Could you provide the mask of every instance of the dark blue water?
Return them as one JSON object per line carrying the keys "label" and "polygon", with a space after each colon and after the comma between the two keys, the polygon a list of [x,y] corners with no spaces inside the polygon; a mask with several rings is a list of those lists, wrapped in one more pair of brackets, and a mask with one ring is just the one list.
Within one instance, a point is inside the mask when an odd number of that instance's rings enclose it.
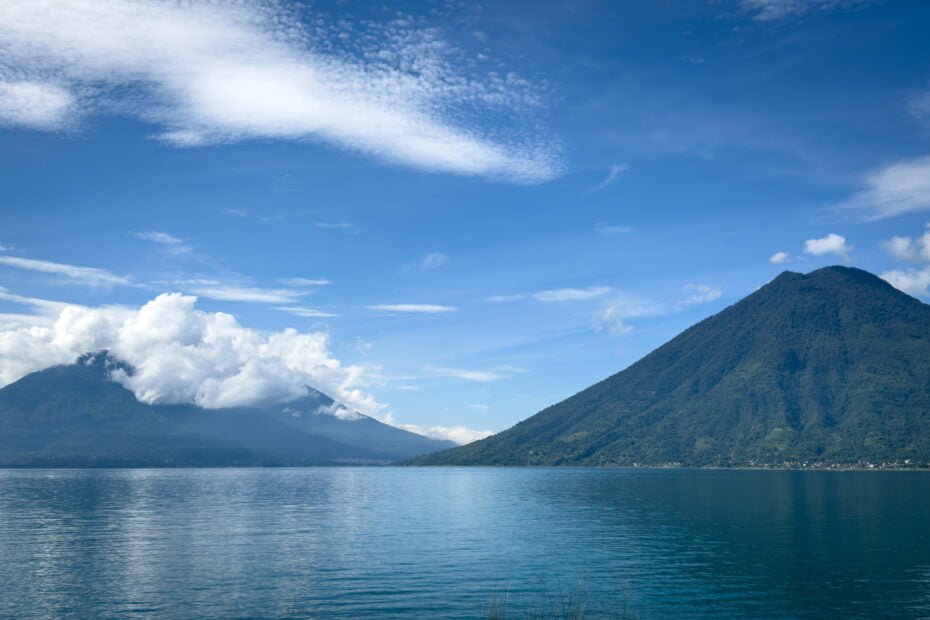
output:
{"label": "dark blue water", "polygon": [[316,469],[178,470],[0,470],[0,617],[318,618],[380,618],[485,617],[491,599],[507,600],[509,616],[520,617],[550,608],[568,595],[583,597],[593,614],[630,611],[642,617],[887,618],[930,617],[930,474],[914,472],[801,472],[569,469],[320,468]]}

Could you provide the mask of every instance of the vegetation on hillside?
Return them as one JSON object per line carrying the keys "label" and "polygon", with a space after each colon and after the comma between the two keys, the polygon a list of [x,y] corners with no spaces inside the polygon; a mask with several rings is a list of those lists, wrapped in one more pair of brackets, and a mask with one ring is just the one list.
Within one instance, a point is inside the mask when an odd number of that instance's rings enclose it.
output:
{"label": "vegetation on hillside", "polygon": [[878,464],[925,465],[930,461],[930,306],[898,291],[867,271],[831,266],[805,275],[788,271],[738,303],[692,327],[625,370],[488,439],[418,459],[419,464],[454,465],[582,465],[789,466]]}

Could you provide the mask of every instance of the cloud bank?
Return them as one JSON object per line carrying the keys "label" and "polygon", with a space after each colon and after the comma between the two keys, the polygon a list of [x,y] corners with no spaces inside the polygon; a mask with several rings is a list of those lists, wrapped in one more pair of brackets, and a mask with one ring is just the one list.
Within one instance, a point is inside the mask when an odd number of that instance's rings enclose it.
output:
{"label": "cloud bank", "polygon": [[349,25],[297,20],[294,7],[269,1],[47,0],[6,0],[0,4],[0,123],[49,130],[77,124],[80,118],[92,113],[130,116],[161,127],[159,138],[178,147],[252,139],[313,140],[399,164],[432,171],[495,177],[527,183],[544,181],[558,175],[559,165],[551,145],[536,138],[506,136],[503,129],[516,123],[499,122],[489,131],[487,119],[531,109],[541,103],[533,85],[512,74],[467,77],[449,61],[453,52],[433,30],[415,28],[411,21],[402,19],[361,32]]}
{"label": "cloud bank", "polygon": [[[250,405],[291,400],[304,394],[308,385],[326,393],[351,408],[370,415],[377,415],[384,407],[363,389],[374,380],[371,370],[357,365],[344,365],[330,355],[328,334],[321,332],[302,333],[292,329],[269,334],[242,327],[231,314],[198,311],[195,297],[173,293],[160,295],[138,309],[110,306],[95,308],[55,303],[43,308],[52,321],[0,331],[0,385],[6,385],[31,372],[58,364],[72,364],[81,354],[105,349],[135,370],[134,374],[117,374],[114,378],[133,392],[140,401],[153,404],[192,403],[208,408]],[[12,296],[16,302],[31,303],[29,299]]]}

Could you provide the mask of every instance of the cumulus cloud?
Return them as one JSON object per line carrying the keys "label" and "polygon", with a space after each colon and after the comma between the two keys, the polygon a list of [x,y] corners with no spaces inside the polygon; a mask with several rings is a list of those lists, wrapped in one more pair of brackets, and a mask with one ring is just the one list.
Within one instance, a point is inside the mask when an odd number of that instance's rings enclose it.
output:
{"label": "cumulus cloud", "polygon": [[795,17],[799,17],[812,12],[826,12],[839,9],[853,10],[864,7],[875,2],[875,0],[742,0],[741,5],[743,10],[754,14],[754,19],[761,21],[772,21]]}
{"label": "cumulus cloud", "polygon": [[387,312],[396,313],[429,314],[438,314],[456,311],[456,307],[432,304],[382,304],[367,306],[368,309]]}
{"label": "cumulus cloud", "polygon": [[47,130],[58,129],[66,126],[75,104],[73,97],[68,91],[54,84],[31,81],[3,81],[0,73],[0,124]]}
{"label": "cumulus cloud", "polygon": [[866,177],[864,189],[855,193],[839,207],[863,212],[867,219],[874,220],[910,213],[930,210],[930,155],[895,163],[873,172]]}
{"label": "cumulus cloud", "polygon": [[[330,355],[328,334],[321,332],[301,332],[291,329],[268,334],[241,326],[231,314],[203,312],[195,307],[196,297],[174,293],[160,295],[140,308],[108,306],[93,308],[44,301],[46,313],[53,314],[53,322],[0,331],[0,384],[5,385],[33,371],[58,364],[73,363],[81,354],[105,349],[135,370],[132,374],[117,371],[112,377],[133,392],[140,401],[151,403],[193,403],[210,408],[288,401],[303,395],[307,385],[317,388],[349,407],[376,417],[384,407],[363,389],[373,380],[371,369],[355,365],[344,365]],[[43,301],[20,298],[13,300],[41,307]]]}
{"label": "cumulus cloud", "polygon": [[888,253],[899,260],[914,262],[930,262],[930,223],[926,223],[924,235],[912,240],[913,239],[907,237],[895,236],[883,242],[883,246]]}
{"label": "cumulus cloud", "polygon": [[90,284],[117,285],[132,285],[130,278],[114,274],[104,269],[72,265],[47,261],[8,256],[0,256],[0,264],[20,269],[40,272],[63,276],[75,280]]}
{"label": "cumulus cloud", "polygon": [[895,269],[883,272],[880,277],[896,288],[912,296],[930,297],[930,267],[923,268]]}
{"label": "cumulus cloud", "polygon": [[791,256],[786,252],[782,251],[778,251],[769,258],[769,262],[773,264],[781,264],[791,261]]}
{"label": "cumulus cloud", "polygon": [[[913,239],[901,236],[895,236],[883,242],[884,249],[897,260],[915,263],[930,263],[930,221],[925,225],[924,234]],[[930,297],[930,266],[912,268],[894,269],[883,272],[880,276],[893,286],[904,292],[913,296]]]}
{"label": "cumulus cloud", "polygon": [[830,233],[825,237],[821,238],[809,239],[805,241],[804,250],[805,253],[816,256],[829,255],[835,255],[845,261],[849,261],[849,255],[853,248],[846,243],[845,237],[834,233]]}
{"label": "cumulus cloud", "polygon": [[[48,129],[58,127],[76,112],[130,115],[162,127],[161,140],[181,147],[250,139],[313,140],[399,164],[433,171],[499,177],[521,182],[539,182],[556,176],[560,164],[546,140],[506,133],[524,113],[542,102],[535,86],[511,73],[467,76],[452,62],[453,51],[434,30],[415,28],[410,20],[399,19],[381,26],[328,22],[319,16],[309,23],[299,22],[285,4],[268,1],[165,2],[154,0],[103,2],[96,0],[7,0],[0,4],[0,44],[6,69],[0,72],[0,121]],[[503,116],[513,122],[497,122],[491,130],[483,119]]]}
{"label": "cumulus cloud", "polygon": [[706,303],[715,300],[720,297],[722,293],[721,289],[704,284],[687,284],[681,290],[689,296],[680,302],[682,306]]}
{"label": "cumulus cloud", "polygon": [[435,439],[452,441],[457,444],[462,445],[485,438],[494,434],[494,432],[489,430],[480,430],[472,429],[462,426],[435,426],[427,427],[409,424],[394,424],[400,428]]}

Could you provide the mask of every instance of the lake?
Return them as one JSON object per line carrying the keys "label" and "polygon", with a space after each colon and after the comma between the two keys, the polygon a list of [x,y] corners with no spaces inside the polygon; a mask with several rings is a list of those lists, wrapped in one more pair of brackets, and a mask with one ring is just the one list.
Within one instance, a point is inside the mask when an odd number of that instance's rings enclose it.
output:
{"label": "lake", "polygon": [[0,470],[0,617],[33,618],[304,618],[485,618],[491,600],[506,601],[509,617],[551,609],[569,596],[582,597],[593,614],[628,612],[633,617],[877,618],[930,617],[930,473],[702,470],[463,468],[319,468],[311,469],[65,470]]}

